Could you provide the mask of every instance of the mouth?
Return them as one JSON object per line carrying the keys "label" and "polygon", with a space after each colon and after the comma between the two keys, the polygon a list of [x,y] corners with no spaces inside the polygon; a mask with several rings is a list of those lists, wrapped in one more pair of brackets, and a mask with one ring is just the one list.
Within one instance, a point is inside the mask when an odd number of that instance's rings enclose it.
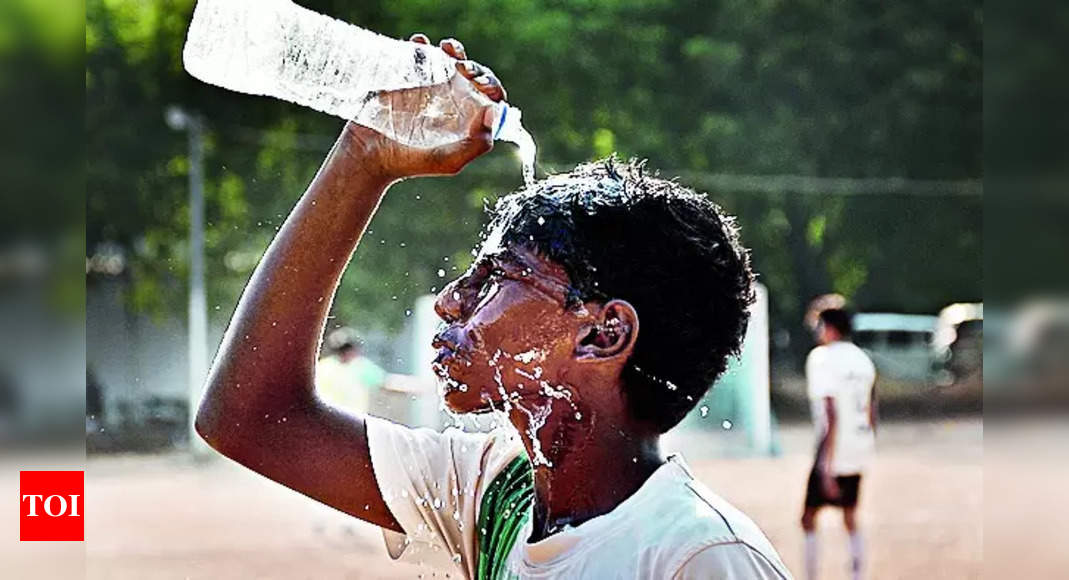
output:
{"label": "mouth", "polygon": [[449,369],[455,364],[466,362],[466,359],[455,350],[447,346],[443,346],[438,349],[437,354],[431,364],[432,370],[437,377],[441,380],[443,386],[447,391],[460,390],[460,384],[456,377],[453,376]]}

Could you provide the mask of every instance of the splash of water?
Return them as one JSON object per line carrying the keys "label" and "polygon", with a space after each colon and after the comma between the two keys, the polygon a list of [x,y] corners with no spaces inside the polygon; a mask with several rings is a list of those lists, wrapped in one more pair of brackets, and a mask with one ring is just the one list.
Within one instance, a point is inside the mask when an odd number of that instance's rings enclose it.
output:
{"label": "splash of water", "polygon": [[532,136],[521,124],[522,113],[518,108],[503,104],[498,128],[494,137],[495,139],[508,141],[518,145],[517,153],[521,161],[525,186],[531,186],[535,180],[534,166],[537,148]]}

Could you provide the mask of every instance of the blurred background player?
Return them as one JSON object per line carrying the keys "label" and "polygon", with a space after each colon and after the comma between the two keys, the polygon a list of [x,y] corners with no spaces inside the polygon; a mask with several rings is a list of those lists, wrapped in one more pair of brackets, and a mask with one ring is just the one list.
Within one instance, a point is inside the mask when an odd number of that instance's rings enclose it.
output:
{"label": "blurred background player", "polygon": [[318,395],[325,401],[335,406],[351,412],[366,413],[369,409],[371,396],[386,383],[387,373],[372,360],[363,355],[360,341],[354,330],[345,326],[331,332],[325,342],[329,354],[318,361],[316,369],[316,385]]}
{"label": "blurred background player", "polygon": [[818,576],[818,544],[816,534],[816,514],[825,505],[841,506],[849,539],[851,575],[855,580],[862,576],[863,543],[855,515],[862,473],[874,452],[875,417],[876,413],[874,391],[876,372],[874,364],[863,350],[851,342],[852,316],[845,308],[845,301],[828,294],[813,301],[807,320],[819,344],[808,356],[806,363],[807,388],[818,442],[814,464],[809,475],[802,524],[805,534],[805,556],[807,577],[812,580]]}

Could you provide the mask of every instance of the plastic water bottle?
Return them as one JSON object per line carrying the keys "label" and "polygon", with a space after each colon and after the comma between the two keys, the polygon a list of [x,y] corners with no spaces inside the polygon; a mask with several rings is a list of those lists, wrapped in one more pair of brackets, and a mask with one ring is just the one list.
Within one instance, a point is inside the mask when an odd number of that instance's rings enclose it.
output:
{"label": "plastic water bottle", "polygon": [[191,75],[207,83],[243,93],[272,96],[360,123],[406,145],[431,148],[453,142],[465,133],[472,118],[487,106],[495,107],[494,139],[510,141],[518,145],[526,182],[532,182],[535,144],[520,122],[522,112],[506,104],[493,102],[462,77],[456,80],[455,59],[437,47],[393,39],[300,7],[288,0],[198,0],[183,51],[184,66]]}

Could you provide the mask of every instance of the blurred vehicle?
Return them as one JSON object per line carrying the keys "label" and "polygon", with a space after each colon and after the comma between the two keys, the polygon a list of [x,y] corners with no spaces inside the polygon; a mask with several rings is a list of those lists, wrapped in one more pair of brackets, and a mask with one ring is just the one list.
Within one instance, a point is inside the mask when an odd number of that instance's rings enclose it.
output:
{"label": "blurred vehicle", "polygon": [[1001,322],[993,330],[994,341],[988,343],[987,357],[984,375],[991,379],[990,386],[985,392],[985,398],[990,397],[994,408],[1004,412],[1025,409],[1040,411],[1064,410],[1069,403],[1069,298],[1055,296],[1031,298],[1008,310],[1000,309],[992,313],[992,319]]}
{"label": "blurred vehicle", "polygon": [[854,342],[869,354],[876,366],[880,376],[910,382],[926,382],[930,379],[933,360],[931,345],[939,320],[937,316],[893,313],[860,313],[854,316]]}
{"label": "blurred vehicle", "polygon": [[932,341],[933,367],[937,374],[937,382],[942,385],[948,385],[979,377],[983,362],[983,303],[955,303],[947,306],[940,311],[936,328]]}

